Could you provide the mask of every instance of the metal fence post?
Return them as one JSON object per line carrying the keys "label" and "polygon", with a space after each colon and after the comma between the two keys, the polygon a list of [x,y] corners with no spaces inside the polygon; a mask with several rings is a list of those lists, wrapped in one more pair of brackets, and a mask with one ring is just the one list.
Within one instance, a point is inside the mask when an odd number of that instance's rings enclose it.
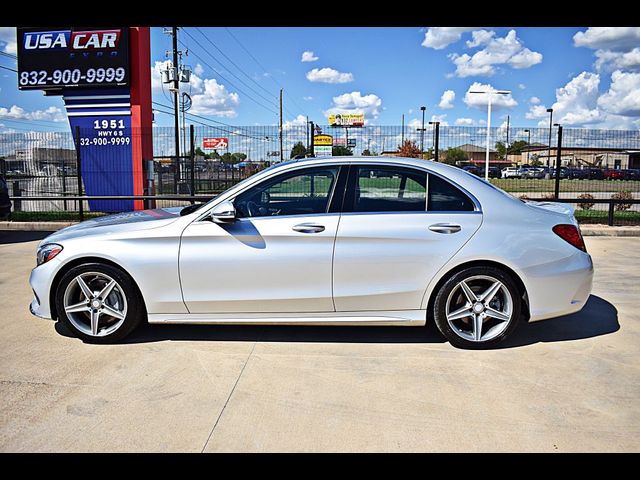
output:
{"label": "metal fence post", "polygon": [[563,127],[558,125],[558,140],[556,161],[555,182],[555,188],[554,193],[555,199],[559,199],[560,179],[561,161],[562,141],[562,137]]}
{"label": "metal fence post", "polygon": [[615,205],[613,201],[610,201],[608,207],[608,224],[609,226],[613,226],[614,224],[614,205]]}
{"label": "metal fence post", "polygon": [[[21,192],[19,181],[18,182],[17,180],[13,182],[13,195],[14,197],[18,197],[22,196],[22,190]],[[21,200],[14,200],[13,203],[13,210],[17,212],[22,210],[21,207],[22,203]]]}
{"label": "metal fence post", "polygon": [[435,132],[434,153],[434,158],[437,163],[439,160],[439,128],[440,122],[435,122]]}
{"label": "metal fence post", "polygon": [[[75,130],[76,144],[76,160],[77,178],[78,196],[81,197],[82,195],[82,188],[81,165],[81,159],[80,146],[81,140],[80,131],[80,127],[76,126]],[[78,207],[79,205],[79,217],[80,221],[84,221],[84,214],[83,201],[79,199]]]}
{"label": "metal fence post", "polygon": [[[194,127],[192,123],[190,126],[190,166],[191,170],[190,181],[191,195],[196,195],[195,188],[195,138]],[[192,199],[191,204],[196,203]]]}
{"label": "metal fence post", "polygon": [[313,121],[311,121],[310,124],[310,151],[310,157],[315,157],[314,146],[314,132],[315,126]]}
{"label": "metal fence post", "polygon": [[63,207],[66,212],[68,208],[66,197],[67,193],[66,184],[66,168],[64,155],[61,155],[62,172],[62,194],[65,199],[63,202]]}

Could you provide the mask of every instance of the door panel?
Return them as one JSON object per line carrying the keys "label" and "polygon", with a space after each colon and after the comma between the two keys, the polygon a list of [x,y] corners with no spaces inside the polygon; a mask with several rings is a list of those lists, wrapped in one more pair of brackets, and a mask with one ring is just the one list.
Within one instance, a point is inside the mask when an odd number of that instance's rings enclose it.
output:
{"label": "door panel", "polygon": [[195,222],[184,230],[180,252],[180,275],[185,303],[191,313],[334,312],[331,287],[332,256],[339,214],[318,214],[320,215],[244,218],[228,224],[218,224],[207,221]]}
{"label": "door panel", "polygon": [[[415,212],[409,213],[395,212],[391,213],[346,213],[342,215],[336,240],[334,259],[334,300],[336,311],[400,310],[419,309],[427,284],[436,273],[471,237],[481,224],[482,216],[479,212]],[[442,228],[443,224],[454,228]]]}

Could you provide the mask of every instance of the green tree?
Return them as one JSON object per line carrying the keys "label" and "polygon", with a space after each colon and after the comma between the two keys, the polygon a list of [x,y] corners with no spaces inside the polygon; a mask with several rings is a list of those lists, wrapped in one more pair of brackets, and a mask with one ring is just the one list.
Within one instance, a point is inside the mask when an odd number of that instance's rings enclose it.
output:
{"label": "green tree", "polygon": [[332,149],[332,155],[335,156],[352,156],[353,154],[352,150],[344,146],[333,146]]}
{"label": "green tree", "polygon": [[207,156],[207,155],[199,146],[195,148],[194,152],[196,156],[208,157]]}
{"label": "green tree", "polygon": [[376,156],[377,154],[376,152],[368,149],[364,149],[362,153],[362,156]]}
{"label": "green tree", "polygon": [[417,146],[415,141],[409,140],[405,140],[403,144],[398,147],[398,156],[412,158],[420,158],[421,154],[420,148]]}
{"label": "green tree", "polygon": [[208,155],[208,158],[214,160],[220,160],[222,159],[221,155],[216,151],[218,150],[214,150],[213,152]]}
{"label": "green tree", "polygon": [[527,142],[523,140],[519,140],[514,142],[507,148],[503,142],[496,142],[495,147],[497,153],[497,157],[502,160],[506,159],[506,155],[516,155],[521,153],[524,147],[528,146]]}
{"label": "green tree", "polygon": [[290,158],[302,157],[306,157],[307,152],[306,148],[303,143],[299,141],[292,147],[290,155]]}
{"label": "green tree", "polygon": [[537,158],[533,158],[530,162],[530,165],[533,167],[543,166],[544,165],[543,162],[536,157]]}
{"label": "green tree", "polygon": [[238,153],[233,153],[231,156],[231,163],[236,164],[246,160],[247,156],[245,153],[241,153],[237,152]]}
{"label": "green tree", "polygon": [[463,162],[468,160],[468,156],[466,152],[460,148],[454,147],[456,148],[448,148],[441,162],[451,165],[455,165],[457,161],[458,162]]}

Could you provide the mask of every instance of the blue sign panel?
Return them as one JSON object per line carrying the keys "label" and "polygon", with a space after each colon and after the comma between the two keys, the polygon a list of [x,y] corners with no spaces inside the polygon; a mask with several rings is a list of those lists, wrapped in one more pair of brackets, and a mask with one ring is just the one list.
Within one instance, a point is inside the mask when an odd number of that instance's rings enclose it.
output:
{"label": "blue sign panel", "polygon": [[[134,195],[133,182],[133,156],[132,149],[134,141],[131,126],[131,111],[129,89],[105,89],[86,91],[64,91],[65,106],[72,132],[76,136],[76,126],[80,129],[79,141],[81,173],[86,194],[90,196],[111,196]],[[90,211],[111,212],[131,211],[135,208],[132,200],[89,200]]]}

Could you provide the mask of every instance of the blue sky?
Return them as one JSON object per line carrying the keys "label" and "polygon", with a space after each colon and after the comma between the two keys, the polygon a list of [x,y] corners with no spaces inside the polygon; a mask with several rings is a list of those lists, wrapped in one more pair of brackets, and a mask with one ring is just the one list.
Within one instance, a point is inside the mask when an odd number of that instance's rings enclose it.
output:
{"label": "blue sky", "polygon": [[[503,28],[414,27],[406,28],[288,28],[264,27],[196,28],[188,27],[180,31],[181,49],[190,49],[183,61],[195,70],[191,84],[186,87],[194,99],[192,113],[234,125],[277,124],[277,98],[280,86],[285,90],[285,121],[291,124],[303,123],[305,116],[318,123],[326,123],[326,114],[332,112],[364,112],[369,125],[399,125],[403,113],[408,125],[419,121],[420,105],[426,106],[426,120],[436,119],[447,125],[483,125],[486,118],[486,100],[484,96],[467,94],[468,90],[488,87],[511,90],[512,95],[495,99],[493,125],[501,125],[509,114],[513,126],[547,125],[547,107],[555,108],[554,118],[567,126],[598,128],[640,128],[640,27]],[[62,99],[55,97],[44,97],[41,92],[19,92],[14,72],[0,69],[0,131],[10,129],[65,130],[67,126]],[[165,51],[171,49],[171,39],[158,28],[152,28],[152,57],[154,76],[166,59]],[[0,52],[15,53],[15,28],[0,27]],[[156,78],[153,90],[154,100],[169,105],[168,95]],[[155,118],[158,125],[171,125],[171,116],[156,112]],[[15,60],[0,55],[0,65],[15,69]]]}

